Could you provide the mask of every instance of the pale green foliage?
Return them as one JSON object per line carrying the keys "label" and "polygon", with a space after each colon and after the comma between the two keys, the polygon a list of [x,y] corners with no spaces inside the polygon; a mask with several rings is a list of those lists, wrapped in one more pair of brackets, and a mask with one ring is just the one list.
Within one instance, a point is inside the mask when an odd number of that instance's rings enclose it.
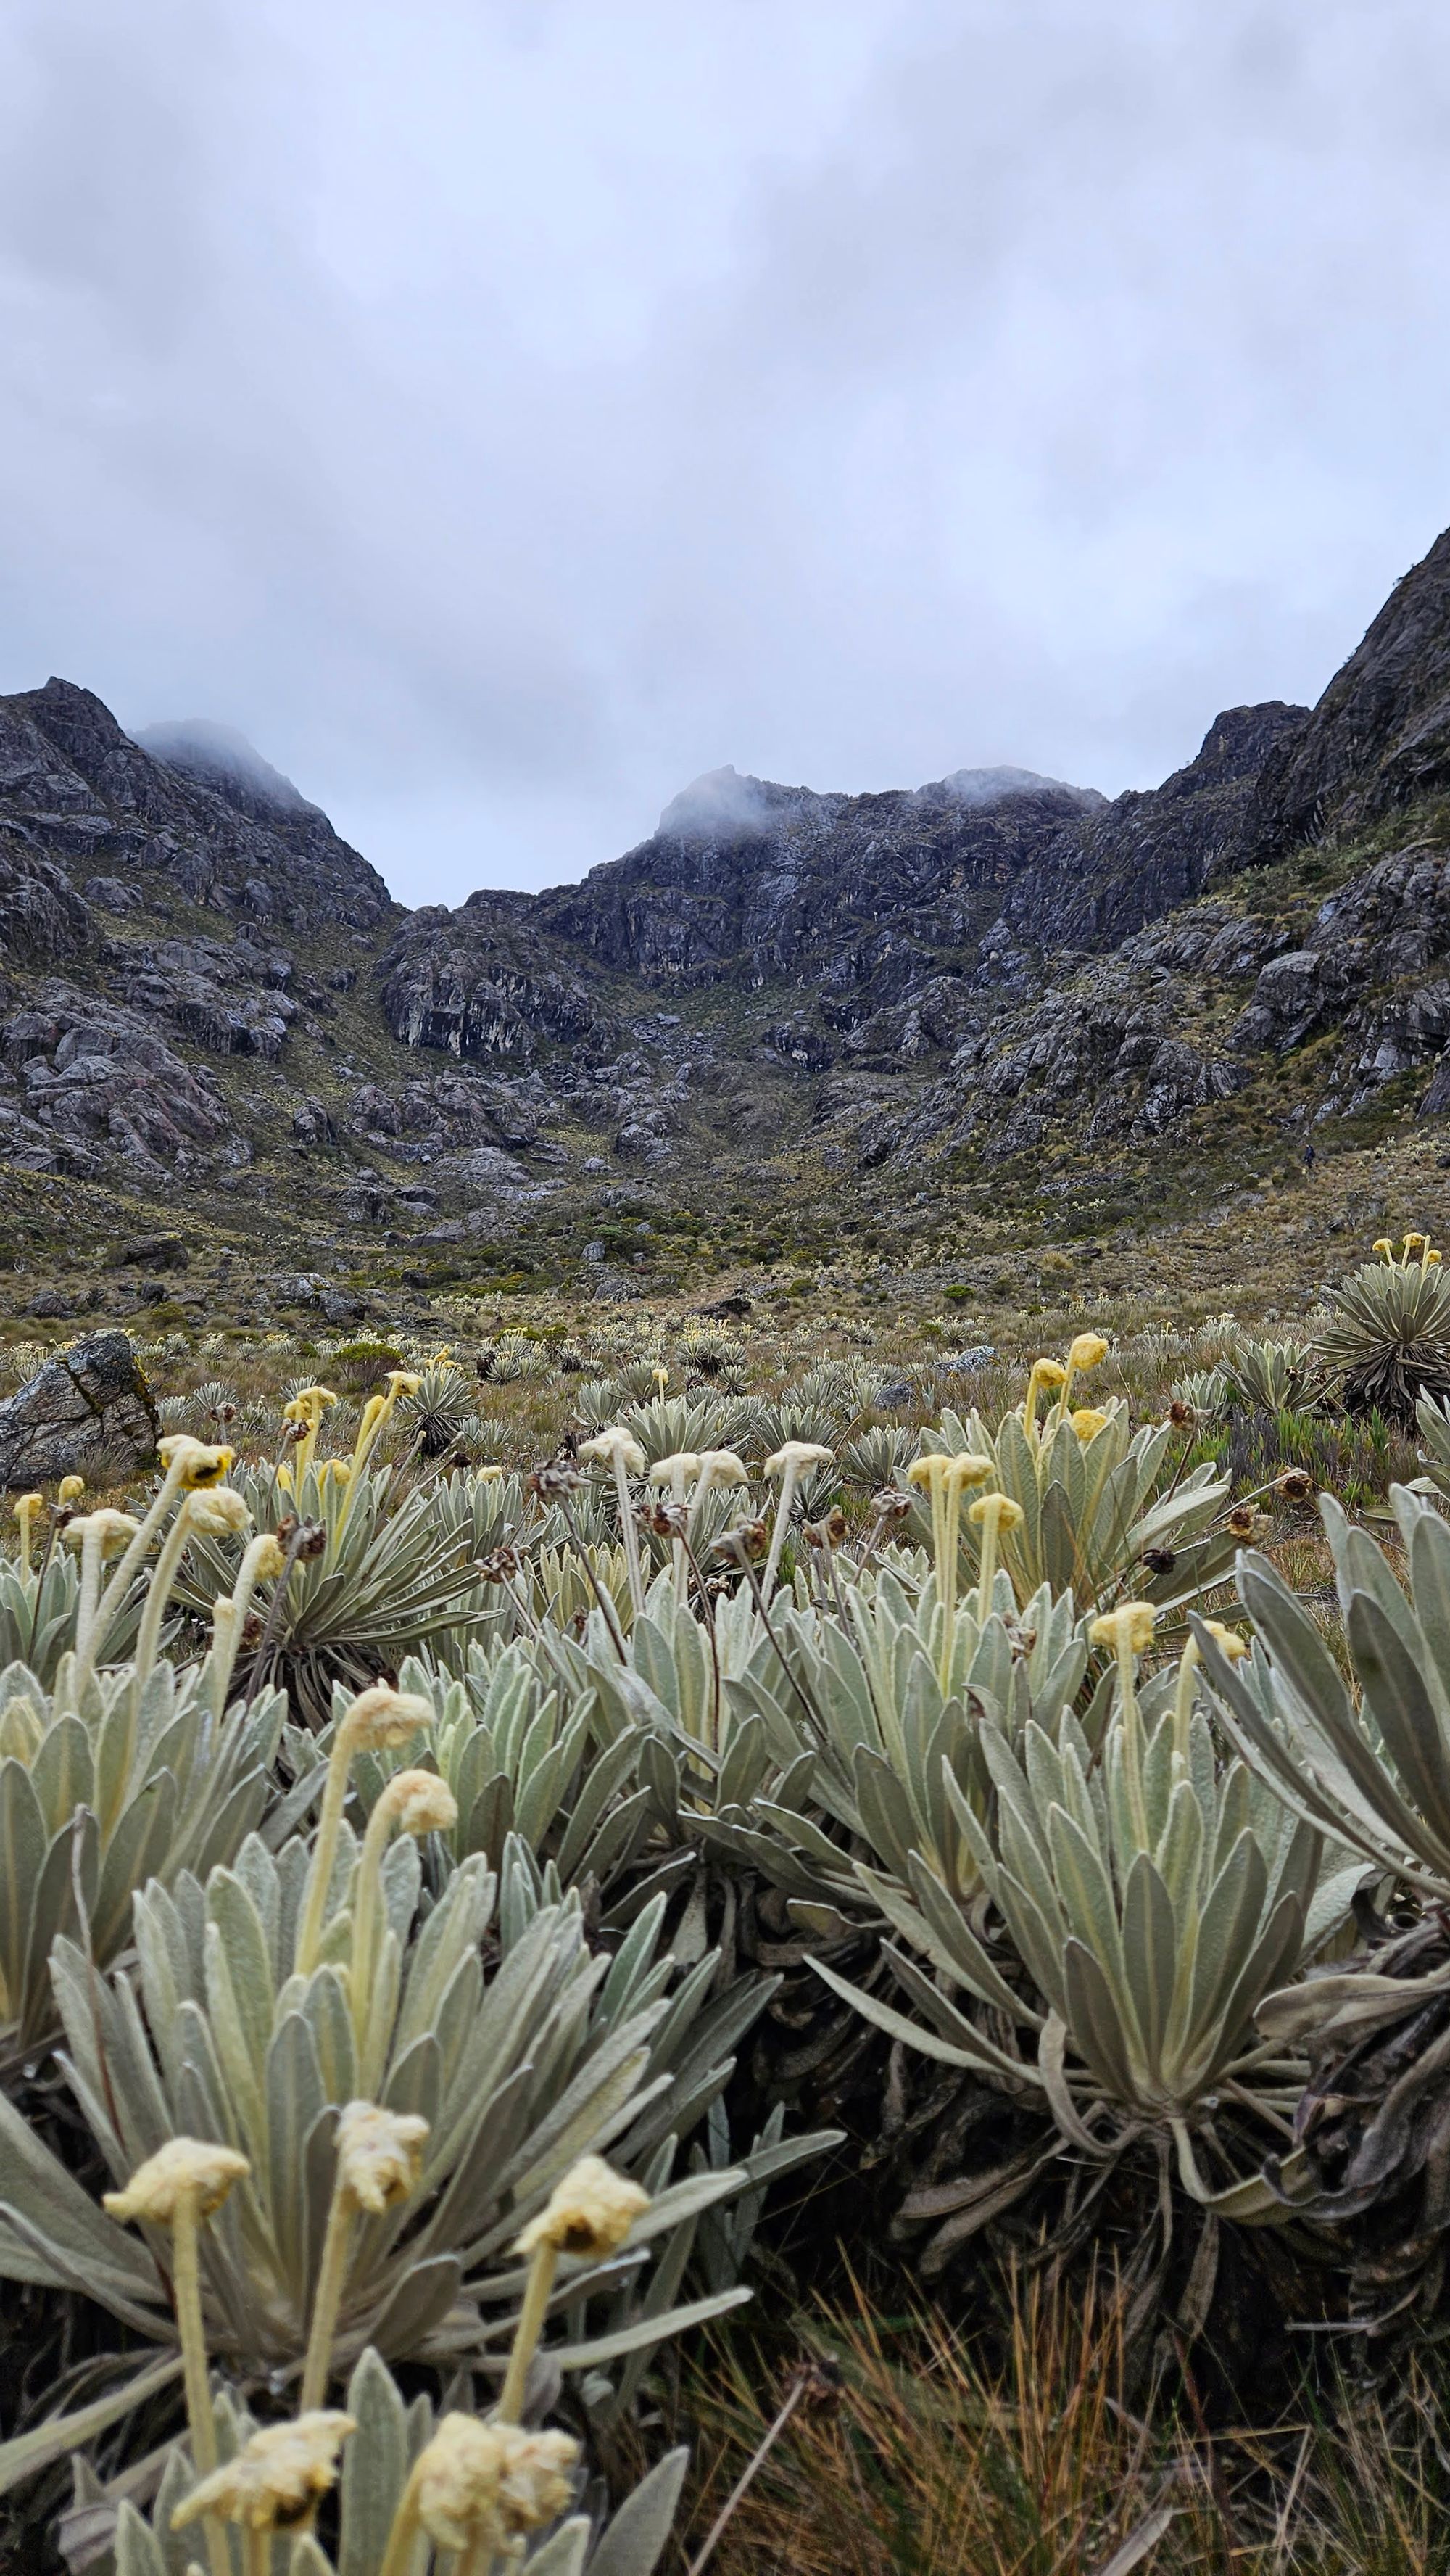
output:
{"label": "pale green foliage", "polygon": [[0,1674],[0,2048],[30,2050],[57,2027],[49,1964],[53,1941],[60,1932],[82,1940],[97,1965],[109,1964],[131,1937],[133,1894],[146,1883],[230,1860],[262,1815],[285,1704],[279,1694],[263,1693],[248,1710],[238,1703],[220,1717],[211,1704],[205,1668],[156,1667],[140,1689],[127,1667],[91,1680],[78,1714],[67,1699],[60,1709],[33,1673],[17,1662]]}
{"label": "pale green foliage", "polygon": [[1325,1496],[1319,1505],[1333,1557],[1345,1639],[1358,1694],[1351,1688],[1313,1619],[1264,1557],[1247,1552],[1240,1563],[1240,1586],[1260,1640],[1248,1662],[1230,1669],[1210,1646],[1208,1656],[1219,1714],[1246,1757],[1290,1806],[1381,1870],[1414,1882],[1440,1902],[1450,1898],[1450,1530],[1432,1506],[1398,1486],[1390,1495],[1407,1557],[1408,1595],[1376,1543]]}
{"label": "pale green foliage", "polygon": [[[329,2556],[314,2536],[287,2545],[288,2576],[377,2576],[409,2470],[435,2430],[436,2414],[425,2395],[407,2403],[377,2352],[363,2352],[347,2386],[345,2408],[357,2427],[343,2448],[339,2495],[339,2537],[335,2556]],[[536,2536],[521,2563],[536,2576],[653,2576],[670,2538],[687,2464],[688,2453],[676,2449],[659,2462],[604,2522],[594,2497],[583,2491],[558,2525]],[[169,2529],[171,2512],[188,2494],[192,2478],[181,2453],[170,2454],[153,2513],[145,2519],[124,2499],[116,2509],[115,2576],[181,2576],[191,2553]],[[223,2397],[216,2409],[219,2458],[231,2460],[257,2426],[250,2414],[234,2400]],[[82,2482],[81,2500],[104,2504],[104,2492],[93,2479]]]}
{"label": "pale green foliage", "polygon": [[[659,2272],[674,2293],[699,2211],[747,2182],[744,2167],[669,2181],[679,2139],[722,2089],[734,2043],[769,1998],[768,1982],[746,1979],[712,2001],[713,1954],[673,1994],[674,1961],[659,1955],[663,1902],[647,1909],[613,1960],[589,1952],[578,1896],[541,1906],[528,1875],[466,1861],[411,1939],[421,1866],[411,1839],[393,1844],[386,1865],[387,1924],[364,2027],[355,2033],[350,2002],[350,1916],[333,1913],[320,1966],[309,1978],[292,1967],[308,1858],[298,1841],[274,1856],[252,1837],[231,1869],[148,1889],[135,1905],[139,1974],[98,1985],[70,1942],[53,1952],[72,2089],[117,2187],[171,2135],[195,2135],[235,2146],[252,2167],[208,2228],[204,2286],[210,2351],[238,2371],[290,2371],[301,2358],[332,2179],[335,2112],[360,2097],[430,2122],[421,2189],[402,2208],[359,2224],[349,2257],[337,2348],[344,2362],[370,2342],[388,2358],[469,2359],[484,2370],[506,2352],[526,2274],[507,2249],[577,2157],[604,2149],[654,2195],[625,2259],[571,2270],[555,2297],[567,2331],[554,2356],[568,2368],[594,2372],[678,2329],[683,2313],[652,2299],[637,2248],[665,2239]],[[116,2228],[1,2097],[0,2124],[11,2178],[0,2233],[0,2275],[83,2290],[154,2342],[174,2335],[162,2236],[152,2242]],[[686,2311],[697,2317],[734,2302],[731,2290]],[[344,1896],[354,1857],[345,1843],[337,1879]]]}
{"label": "pale green foliage", "polygon": [[1378,1410],[1388,1418],[1410,1423],[1421,1395],[1450,1395],[1450,1283],[1442,1266],[1379,1260],[1364,1264],[1330,1294],[1327,1316],[1316,1332],[1315,1356],[1351,1411]]}
{"label": "pale green foliage", "polygon": [[1325,1373],[1313,1350],[1297,1342],[1245,1338],[1236,1340],[1213,1373],[1219,1378],[1230,1401],[1269,1412],[1310,1410],[1325,1392]]}
{"label": "pale green foliage", "polygon": [[[1055,1593],[1071,1589],[1084,1615],[1125,1588],[1167,1612],[1196,1599],[1231,1572],[1235,1544],[1226,1530],[1214,1528],[1229,1497],[1229,1486],[1210,1462],[1179,1473],[1180,1436],[1167,1424],[1133,1430],[1125,1403],[1106,1405],[1107,1425],[1085,1445],[1067,1421],[1043,1434],[1040,1446],[1028,1439],[1019,1411],[1007,1414],[993,1431],[975,1411],[965,1421],[949,1410],[922,1448],[990,1457],[995,1485],[1022,1508],[1025,1524],[1002,1537],[1000,1556],[1021,1605],[1046,1582]],[[976,1566],[978,1541],[964,1513],[961,1545],[968,1566]],[[1167,1549],[1175,1561],[1157,1573],[1142,1563],[1149,1549]]]}

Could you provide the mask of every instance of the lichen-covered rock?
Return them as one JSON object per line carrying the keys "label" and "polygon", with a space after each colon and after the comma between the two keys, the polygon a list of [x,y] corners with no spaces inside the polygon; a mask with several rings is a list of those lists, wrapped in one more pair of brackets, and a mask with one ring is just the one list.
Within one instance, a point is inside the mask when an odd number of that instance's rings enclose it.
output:
{"label": "lichen-covered rock", "polygon": [[84,1474],[102,1459],[123,1473],[150,1463],[155,1457],[158,1422],[149,1389],[126,1333],[110,1329],[87,1337],[47,1362],[17,1394],[0,1405],[0,1488],[11,1490],[46,1484],[72,1473]]}

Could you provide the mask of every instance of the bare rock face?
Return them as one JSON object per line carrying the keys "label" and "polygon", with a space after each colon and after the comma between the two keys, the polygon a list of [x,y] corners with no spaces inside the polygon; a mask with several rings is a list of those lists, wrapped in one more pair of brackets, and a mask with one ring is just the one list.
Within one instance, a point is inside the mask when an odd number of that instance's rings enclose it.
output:
{"label": "bare rock face", "polygon": [[125,1332],[112,1330],[89,1336],[45,1364],[17,1394],[0,1405],[0,1488],[12,1490],[47,1484],[71,1473],[85,1474],[100,1461],[123,1473],[153,1461],[159,1424],[148,1386]]}

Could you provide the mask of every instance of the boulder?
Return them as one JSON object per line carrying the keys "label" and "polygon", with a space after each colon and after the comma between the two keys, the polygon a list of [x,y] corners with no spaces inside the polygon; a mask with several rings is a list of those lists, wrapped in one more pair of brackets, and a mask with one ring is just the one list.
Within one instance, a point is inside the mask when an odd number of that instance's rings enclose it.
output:
{"label": "boulder", "polygon": [[0,1489],[13,1490],[51,1482],[71,1473],[84,1473],[102,1458],[126,1471],[146,1465],[155,1457],[158,1421],[150,1391],[126,1333],[110,1329],[87,1337],[46,1363],[16,1395],[0,1405]]}

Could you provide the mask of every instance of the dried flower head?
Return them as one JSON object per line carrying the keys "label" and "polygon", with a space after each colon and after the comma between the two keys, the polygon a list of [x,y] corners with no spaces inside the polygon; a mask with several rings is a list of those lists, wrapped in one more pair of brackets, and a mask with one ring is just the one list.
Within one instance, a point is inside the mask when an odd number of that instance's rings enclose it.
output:
{"label": "dried flower head", "polygon": [[171,2515],[173,2530],[210,2514],[253,2531],[298,2530],[310,2520],[319,2498],[335,2484],[341,2443],[356,2429],[355,2419],[338,2411],[316,2410],[256,2432],[234,2457],[203,2478]]}
{"label": "dried flower head", "polygon": [[1161,1577],[1172,1573],[1177,1563],[1177,1555],[1173,1549],[1164,1545],[1155,1545],[1144,1549],[1142,1560],[1143,1567],[1151,1575]]}
{"label": "dried flower head", "polygon": [[337,2118],[336,2147],[338,2181],[360,2209],[378,2216],[416,2191],[422,2177],[424,2145],[430,2133],[429,2123],[419,2115],[397,2114],[364,2099],[346,2104]]}
{"label": "dried flower head", "polygon": [[1076,1336],[1069,1347],[1068,1362],[1073,1372],[1084,1372],[1095,1368],[1108,1356],[1109,1346],[1105,1338],[1093,1332],[1085,1332]]}
{"label": "dried flower head", "polygon": [[170,2139],[134,2171],[126,2188],[103,2195],[103,2208],[121,2224],[140,2219],[158,2225],[173,2226],[178,2208],[188,2202],[198,2216],[208,2216],[224,2202],[234,2184],[252,2171],[248,2159],[227,2146],[184,2137]]}
{"label": "dried flower head", "polygon": [[451,1831],[458,1822],[458,1806],[452,1791],[437,1774],[421,1769],[409,1769],[394,1774],[384,1788],[379,1801],[396,1820],[400,1831],[420,1837],[430,1833]]}
{"label": "dried flower head", "polygon": [[202,1443],[189,1434],[179,1433],[165,1436],[158,1443],[158,1454],[167,1472],[176,1471],[181,1489],[188,1492],[204,1490],[222,1483],[234,1463],[235,1453],[231,1448]]}
{"label": "dried flower head", "polygon": [[1094,1618],[1088,1627],[1090,1640],[1118,1651],[1124,1648],[1135,1656],[1148,1651],[1152,1644],[1158,1612],[1153,1604],[1141,1601],[1126,1602]]}
{"label": "dried flower head", "polygon": [[382,1682],[370,1686],[354,1699],[341,1721],[355,1750],[400,1749],[418,1730],[432,1726],[435,1715],[431,1701],[420,1694],[403,1692]]}
{"label": "dried flower head", "polygon": [[876,1490],[871,1499],[871,1510],[873,1517],[882,1522],[903,1520],[912,1509],[912,1498],[897,1487],[888,1485]]}
{"label": "dried flower head", "polygon": [[1310,1499],[1316,1490],[1314,1480],[1306,1470],[1300,1467],[1292,1467],[1284,1469],[1275,1481],[1277,1491],[1288,1500],[1301,1501]]}
{"label": "dried flower head", "polygon": [[1191,1426],[1196,1422],[1197,1416],[1194,1406],[1180,1398],[1174,1398],[1170,1403],[1168,1410],[1168,1420],[1176,1427],[1182,1428]]}
{"label": "dried flower head", "polygon": [[637,2183],[616,2173],[601,2157],[587,2154],[570,2169],[544,2208],[521,2232],[513,2250],[528,2255],[544,2244],[562,2252],[598,2260],[620,2249],[637,2218],[650,2208],[650,2197]]}

